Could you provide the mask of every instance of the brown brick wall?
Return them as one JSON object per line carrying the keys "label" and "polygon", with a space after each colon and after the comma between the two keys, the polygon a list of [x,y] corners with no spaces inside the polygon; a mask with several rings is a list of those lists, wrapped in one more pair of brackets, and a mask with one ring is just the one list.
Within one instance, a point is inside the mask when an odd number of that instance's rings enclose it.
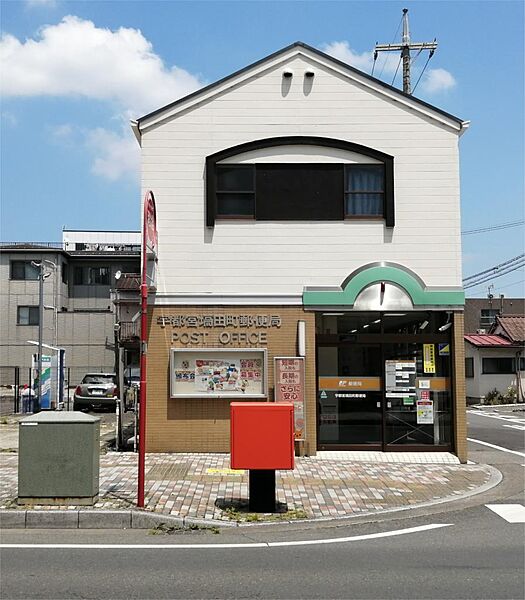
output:
{"label": "brown brick wall", "polygon": [[[146,451],[151,452],[229,452],[229,399],[203,398],[169,398],[169,356],[171,347],[197,348],[210,347],[238,348],[243,347],[266,347],[268,352],[268,400],[273,402],[273,360],[275,356],[297,356],[297,323],[300,319],[306,322],[305,396],[306,444],[298,444],[299,451],[315,455],[316,447],[316,393],[315,370],[315,317],[313,313],[305,313],[301,307],[275,306],[264,307],[248,306],[239,307],[209,306],[203,307],[162,306],[150,308],[148,312],[147,423]],[[196,316],[217,315],[280,315],[282,326],[261,329],[254,327],[243,329],[229,327],[206,329],[202,328],[174,327],[169,323],[162,327],[157,323],[158,317],[171,315]],[[232,343],[224,346],[217,341],[220,331],[241,332],[264,332],[267,336],[267,345]],[[172,333],[193,333],[197,331],[209,331],[206,341],[197,345],[172,342]]]}
{"label": "brown brick wall", "polygon": [[468,457],[467,446],[466,398],[465,377],[465,359],[464,336],[464,317],[463,313],[454,313],[453,326],[454,385],[455,408],[454,421],[454,430],[456,454],[462,463],[466,463]]}

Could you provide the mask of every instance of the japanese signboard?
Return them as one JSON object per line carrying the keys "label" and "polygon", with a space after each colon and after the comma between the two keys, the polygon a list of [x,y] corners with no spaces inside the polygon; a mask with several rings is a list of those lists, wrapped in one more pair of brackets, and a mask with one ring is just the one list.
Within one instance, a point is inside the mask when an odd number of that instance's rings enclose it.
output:
{"label": "japanese signboard", "polygon": [[402,361],[394,360],[387,360],[385,363],[385,372],[386,398],[404,398],[415,397],[416,389],[416,364],[415,360],[406,360]]}
{"label": "japanese signboard", "polygon": [[275,357],[274,362],[275,398],[275,402],[282,402],[293,403],[294,407],[295,431],[295,440],[305,440],[305,412],[304,408],[305,400],[305,369],[303,357]]}
{"label": "japanese signboard", "polygon": [[416,413],[417,423],[418,425],[429,424],[434,424],[434,415],[433,400],[430,399],[430,391],[423,390],[420,392],[420,396],[417,401]]}
{"label": "japanese signboard", "polygon": [[436,369],[435,348],[434,344],[423,344],[423,361],[424,373],[436,373]]}
{"label": "japanese signboard", "polygon": [[203,398],[212,397],[235,398],[241,397],[252,398],[266,397],[266,354],[264,350],[256,349],[189,349],[171,348],[171,397],[196,397]]}

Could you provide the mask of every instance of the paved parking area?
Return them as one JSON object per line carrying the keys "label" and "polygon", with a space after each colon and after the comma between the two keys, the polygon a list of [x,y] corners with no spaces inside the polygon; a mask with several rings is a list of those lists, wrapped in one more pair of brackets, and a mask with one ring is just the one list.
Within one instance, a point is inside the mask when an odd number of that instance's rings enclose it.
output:
{"label": "paved parking area", "polygon": [[[369,462],[351,460],[347,457],[331,459],[324,457],[297,458],[295,471],[281,471],[277,473],[277,496],[281,512],[294,511],[311,519],[335,518],[416,505],[454,497],[473,491],[490,480],[491,472],[485,465],[433,464]],[[197,518],[227,520],[239,517],[239,508],[243,511],[248,499],[248,472],[230,470],[228,454],[182,454],[147,454],[146,459],[146,509],[158,513]],[[108,452],[100,457],[100,489],[99,500],[94,508],[108,509],[131,508],[136,503],[137,454]],[[0,508],[16,508],[17,482],[17,454],[1,453]],[[77,509],[76,506],[47,508]]]}

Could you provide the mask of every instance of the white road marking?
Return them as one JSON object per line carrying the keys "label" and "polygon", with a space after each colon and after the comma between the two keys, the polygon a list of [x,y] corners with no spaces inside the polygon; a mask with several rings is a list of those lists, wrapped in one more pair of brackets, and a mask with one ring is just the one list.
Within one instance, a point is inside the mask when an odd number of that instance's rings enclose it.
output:
{"label": "white road marking", "polygon": [[490,447],[494,449],[508,453],[517,455],[525,458],[525,453],[520,452],[512,450],[499,446],[483,441],[470,438],[467,438],[468,441],[482,445]]}
{"label": "white road marking", "polygon": [[467,411],[469,415],[473,415],[505,421],[523,425],[525,424],[525,420],[518,417],[512,416],[508,416],[500,415],[496,413],[483,413],[472,411]]}
{"label": "white road marking", "polygon": [[521,431],[525,431],[525,425],[503,425],[504,428],[508,428],[515,429]]}
{"label": "white road marking", "polygon": [[518,504],[489,504],[484,505],[491,510],[510,523],[525,523],[525,506]]}
{"label": "white road marking", "polygon": [[116,544],[0,544],[0,548],[35,549],[157,549],[224,549],[247,548],[267,548],[276,547],[342,543],[375,539],[421,532],[451,526],[453,524],[430,524],[421,526],[378,533],[338,538],[310,540],[277,542],[246,543],[232,544]]}

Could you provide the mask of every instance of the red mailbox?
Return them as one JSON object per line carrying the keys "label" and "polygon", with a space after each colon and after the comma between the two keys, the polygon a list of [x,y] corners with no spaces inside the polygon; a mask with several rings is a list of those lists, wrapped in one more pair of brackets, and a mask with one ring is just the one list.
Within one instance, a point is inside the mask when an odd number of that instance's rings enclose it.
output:
{"label": "red mailbox", "polygon": [[231,456],[231,468],[236,469],[261,470],[288,470],[294,468],[294,409],[293,404],[283,403],[242,402],[232,402],[231,407],[231,436],[230,440]]}

